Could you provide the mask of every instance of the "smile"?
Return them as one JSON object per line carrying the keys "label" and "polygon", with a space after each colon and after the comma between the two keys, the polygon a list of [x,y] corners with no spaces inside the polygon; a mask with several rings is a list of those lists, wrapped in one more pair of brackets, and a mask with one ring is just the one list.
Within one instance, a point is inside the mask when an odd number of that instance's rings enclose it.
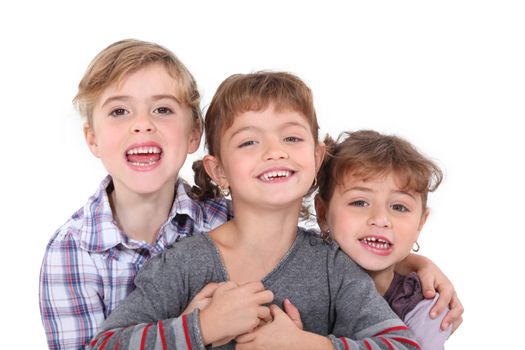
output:
{"label": "smile", "polygon": [[272,182],[290,177],[295,172],[288,170],[280,170],[276,171],[271,171],[263,174],[258,177],[261,181],[268,182]]}
{"label": "smile", "polygon": [[380,238],[374,237],[366,237],[359,240],[362,244],[366,245],[375,249],[385,250],[389,249],[392,245],[393,244],[388,241]]}
{"label": "smile", "polygon": [[126,151],[126,158],[128,162],[132,165],[136,167],[149,167],[159,161],[161,158],[162,151],[160,147],[154,146],[143,146],[131,148]]}

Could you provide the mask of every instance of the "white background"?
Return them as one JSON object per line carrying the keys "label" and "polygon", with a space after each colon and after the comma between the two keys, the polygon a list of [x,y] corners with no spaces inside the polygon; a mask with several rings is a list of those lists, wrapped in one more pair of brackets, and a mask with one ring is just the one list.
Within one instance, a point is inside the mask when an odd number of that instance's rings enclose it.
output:
{"label": "white background", "polygon": [[[522,279],[524,235],[523,138],[520,120],[525,116],[525,9],[521,1],[367,1],[353,2],[261,1],[78,1],[30,1],[4,2],[0,6],[0,133],[2,197],[0,318],[3,347],[8,343],[19,349],[46,349],[38,308],[38,274],[45,247],[53,232],[94,192],[105,171],[84,145],[80,119],[70,103],[80,79],[94,55],[114,41],[129,37],[154,41],[174,51],[197,77],[206,107],[219,82],[231,74],[263,69],[287,70],[298,74],[313,88],[322,133],[369,128],[406,137],[443,167],[447,175],[441,188],[430,197],[431,216],[420,240],[421,252],[434,260],[451,277],[465,306],[464,323],[447,343],[447,349],[482,349],[511,347],[522,329],[524,309],[518,281]],[[188,165],[181,174],[190,179],[191,171]]]}

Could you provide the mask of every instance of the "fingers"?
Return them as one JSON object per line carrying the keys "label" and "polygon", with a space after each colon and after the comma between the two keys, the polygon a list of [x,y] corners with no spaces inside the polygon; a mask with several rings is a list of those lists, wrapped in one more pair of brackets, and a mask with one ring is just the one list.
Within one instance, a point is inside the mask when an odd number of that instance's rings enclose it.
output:
{"label": "fingers", "polygon": [[[448,288],[441,287],[441,288],[438,286],[439,297],[430,312],[430,316],[433,320],[434,319],[440,315],[449,305],[452,299],[453,294],[455,293],[453,289],[453,288],[446,287]],[[452,287],[451,283],[449,286]]]}
{"label": "fingers", "polygon": [[453,324],[451,334],[455,332],[459,327],[462,324],[463,320],[462,316],[460,316]]}
{"label": "fingers", "polygon": [[219,283],[211,282],[210,282],[198,293],[196,294],[195,298],[209,298],[213,296],[213,294],[215,291],[220,285]]}
{"label": "fingers", "polygon": [[260,306],[258,309],[258,318],[264,323],[262,324],[270,322],[273,320],[272,314],[269,307],[264,306]]}
{"label": "fingers", "polygon": [[240,287],[244,289],[248,292],[254,293],[256,297],[255,300],[258,304],[268,304],[272,302],[274,297],[273,292],[269,291],[271,290],[266,290],[264,286],[260,281],[255,281],[257,282],[250,282],[245,284]]}
{"label": "fingers", "polygon": [[444,318],[441,324],[441,329],[444,330],[448,328],[451,323],[452,325],[452,333],[456,330],[462,322],[462,316],[464,309],[456,293],[454,291],[450,305],[449,303],[450,310]]}
{"label": "fingers", "polygon": [[242,344],[251,342],[256,338],[256,334],[254,332],[250,332],[237,336],[235,339],[236,343],[238,344]]}
{"label": "fingers", "polygon": [[433,299],[436,293],[435,286],[435,281],[434,276],[428,274],[424,276],[418,276],[420,280],[424,296],[427,299]]}
{"label": "fingers", "polygon": [[302,330],[303,326],[299,310],[295,307],[295,305],[290,302],[289,299],[285,299],[283,303],[284,310],[288,316],[294,323],[298,328]]}

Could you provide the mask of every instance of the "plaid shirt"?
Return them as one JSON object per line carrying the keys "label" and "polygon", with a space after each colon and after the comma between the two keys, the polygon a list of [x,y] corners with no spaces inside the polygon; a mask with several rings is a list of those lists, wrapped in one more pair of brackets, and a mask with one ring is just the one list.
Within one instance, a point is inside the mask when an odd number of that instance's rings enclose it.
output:
{"label": "plaid shirt", "polygon": [[90,198],[85,206],[78,211],[57,231],[48,244],[41,269],[40,280],[40,311],[50,349],[82,349],[97,332],[101,324],[118,303],[132,291],[134,276],[147,260],[168,248],[182,236],[209,231],[223,223],[231,217],[230,202],[225,200],[199,202],[192,199],[187,195],[190,186],[180,179],[176,183],[177,194],[168,218],[161,227],[156,242],[152,244],[131,239],[115,225],[106,189],[112,184],[109,175],[101,184],[97,192]]}

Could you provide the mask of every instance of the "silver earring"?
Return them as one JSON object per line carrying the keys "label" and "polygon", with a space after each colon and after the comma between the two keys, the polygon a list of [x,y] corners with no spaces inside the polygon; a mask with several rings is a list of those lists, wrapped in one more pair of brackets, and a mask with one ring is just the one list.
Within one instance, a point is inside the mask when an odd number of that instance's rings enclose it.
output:
{"label": "silver earring", "polygon": [[230,188],[228,187],[224,187],[220,186],[219,188],[222,196],[224,197],[228,197],[231,193]]}
{"label": "silver earring", "polygon": [[412,249],[413,252],[418,252],[420,249],[420,247],[417,241],[415,242],[414,243]]}

